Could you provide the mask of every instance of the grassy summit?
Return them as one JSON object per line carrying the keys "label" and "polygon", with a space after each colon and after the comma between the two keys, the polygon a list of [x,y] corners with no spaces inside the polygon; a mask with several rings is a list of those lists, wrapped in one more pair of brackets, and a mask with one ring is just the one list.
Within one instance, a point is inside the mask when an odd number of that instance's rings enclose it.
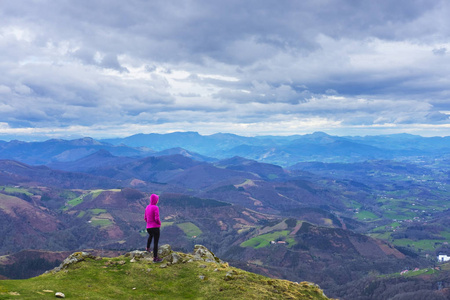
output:
{"label": "grassy summit", "polygon": [[67,299],[328,299],[316,285],[307,282],[297,283],[284,280],[273,279],[238,269],[230,266],[216,257],[203,246],[196,246],[192,254],[187,254],[171,251],[170,246],[165,245],[160,248],[160,256],[164,258],[164,262],[157,264],[152,263],[151,254],[141,251],[132,251],[123,256],[111,258],[95,257],[83,252],[74,253],[65,260],[61,266],[40,276],[24,280],[6,280],[0,281],[0,299],[55,299],[55,292],[62,292]]}

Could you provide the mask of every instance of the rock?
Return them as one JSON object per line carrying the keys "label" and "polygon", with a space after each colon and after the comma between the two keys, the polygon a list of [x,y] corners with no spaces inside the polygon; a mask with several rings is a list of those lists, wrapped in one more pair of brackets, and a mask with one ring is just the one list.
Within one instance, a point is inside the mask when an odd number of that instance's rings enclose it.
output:
{"label": "rock", "polygon": [[57,292],[56,294],[55,292],[55,297],[58,298],[65,298],[65,295],[61,292]]}
{"label": "rock", "polygon": [[206,262],[222,263],[222,261],[218,258],[209,250],[204,246],[202,245],[195,245],[193,253],[194,257],[194,260],[203,260]]}
{"label": "rock", "polygon": [[146,251],[135,250],[130,252],[129,252],[125,254],[125,257],[130,257],[136,261],[142,258],[145,258],[151,256],[151,253]]}
{"label": "rock", "polygon": [[201,264],[203,265],[198,266],[201,268],[206,268],[208,266]]}
{"label": "rock", "polygon": [[236,271],[232,270],[228,272],[227,272],[225,276],[225,279],[226,281],[234,279],[234,275],[237,275],[238,273]]}
{"label": "rock", "polygon": [[201,280],[205,280],[205,276],[203,275],[199,275],[199,277]]}
{"label": "rock", "polygon": [[166,244],[165,244],[161,246],[160,246],[158,250],[158,257],[163,258],[170,255],[173,252],[170,245]]}
{"label": "rock", "polygon": [[53,273],[55,273],[67,268],[71,265],[77,263],[81,261],[83,261],[88,258],[92,259],[96,259],[96,257],[86,252],[75,252],[68,257],[57,267],[52,270]]}
{"label": "rock", "polygon": [[233,279],[233,274],[231,272],[227,272],[225,276],[225,280],[228,281]]}
{"label": "rock", "polygon": [[173,263],[171,264],[176,264],[182,261],[182,258],[176,253],[174,251],[171,255],[171,260],[169,260]]}

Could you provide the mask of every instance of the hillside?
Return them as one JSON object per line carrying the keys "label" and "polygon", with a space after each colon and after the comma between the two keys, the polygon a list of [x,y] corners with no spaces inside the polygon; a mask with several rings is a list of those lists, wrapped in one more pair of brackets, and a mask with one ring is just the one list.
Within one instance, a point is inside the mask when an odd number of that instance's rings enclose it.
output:
{"label": "hillside", "polygon": [[337,297],[345,296],[349,299],[358,300],[383,300],[387,299],[404,300],[443,300],[450,299],[450,263],[444,263],[432,268],[413,269],[395,273],[384,276],[371,276],[366,278],[362,278],[350,284],[342,285],[336,293]]}
{"label": "hillside", "polygon": [[[146,236],[142,214],[151,193],[159,194],[162,221],[162,243],[169,243],[178,251],[188,251],[196,244],[203,244],[236,267],[275,278],[316,282],[331,296],[353,300],[353,286],[364,285],[358,280],[375,280],[377,276],[387,276],[405,269],[426,268],[432,266],[437,254],[450,254],[449,204],[450,184],[450,160],[445,156],[437,157],[424,146],[430,141],[429,149],[444,152],[448,139],[422,139],[414,136],[402,137],[410,141],[405,146],[390,144],[386,154],[391,160],[361,160],[383,157],[383,138],[339,138],[317,133],[312,135],[283,138],[266,137],[249,140],[235,136],[223,136],[224,140],[215,139],[216,150],[231,149],[222,160],[209,159],[180,148],[157,152],[148,157],[127,157],[111,151],[107,143],[98,143],[90,139],[47,143],[47,151],[34,151],[32,144],[16,142],[3,143],[0,147],[29,147],[16,153],[32,158],[38,156],[52,162],[46,166],[37,166],[7,159],[0,161],[0,255],[9,255],[0,261],[0,276],[15,278],[28,274],[19,267],[38,271],[35,265],[50,266],[49,253],[37,258],[30,252],[30,260],[12,258],[25,249],[52,251],[80,251],[84,248],[125,252],[131,249],[143,249]],[[62,152],[73,153],[69,147],[94,147],[83,155],[63,157]],[[182,143],[201,142],[202,136],[177,134],[169,137],[187,137]],[[292,162],[288,169],[267,162],[278,157]],[[243,157],[230,156],[239,147]],[[414,150],[414,140],[418,140],[418,151]],[[301,155],[308,162],[297,161]],[[354,158],[359,162],[346,163]],[[436,287],[429,284],[430,291]]]}
{"label": "hillside", "polygon": [[169,245],[160,246],[159,256],[165,259],[161,264],[154,264],[151,259],[151,254],[143,251],[134,251],[121,256],[110,258],[94,256],[84,252],[78,252],[71,255],[58,267],[43,275],[25,280],[6,280],[0,281],[0,299],[6,299],[36,299],[55,298],[56,293],[63,293],[67,299],[147,299],[151,298],[166,299],[315,299],[328,299],[316,285],[306,282],[296,283],[283,280],[272,279],[232,267],[218,258],[211,252],[203,246],[197,245],[191,254],[172,251]]}

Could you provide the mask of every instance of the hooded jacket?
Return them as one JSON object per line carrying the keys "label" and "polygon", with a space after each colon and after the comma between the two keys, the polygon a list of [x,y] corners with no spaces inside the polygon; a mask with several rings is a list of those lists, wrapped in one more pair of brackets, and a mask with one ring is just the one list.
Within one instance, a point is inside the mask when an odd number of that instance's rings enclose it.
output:
{"label": "hooded jacket", "polygon": [[159,198],[160,197],[154,194],[153,193],[150,197],[150,204],[146,207],[145,212],[145,220],[147,223],[147,228],[160,228],[161,224],[159,212],[159,208],[156,204],[158,203]]}

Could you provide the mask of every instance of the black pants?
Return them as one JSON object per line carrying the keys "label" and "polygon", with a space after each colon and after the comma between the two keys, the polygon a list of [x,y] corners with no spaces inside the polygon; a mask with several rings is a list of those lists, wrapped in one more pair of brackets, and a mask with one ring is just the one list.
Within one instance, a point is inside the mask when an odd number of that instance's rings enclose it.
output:
{"label": "black pants", "polygon": [[160,228],[147,228],[147,231],[149,235],[147,243],[147,249],[149,249],[153,238],[154,238],[154,242],[153,255],[156,259],[158,251],[158,245],[160,234]]}

